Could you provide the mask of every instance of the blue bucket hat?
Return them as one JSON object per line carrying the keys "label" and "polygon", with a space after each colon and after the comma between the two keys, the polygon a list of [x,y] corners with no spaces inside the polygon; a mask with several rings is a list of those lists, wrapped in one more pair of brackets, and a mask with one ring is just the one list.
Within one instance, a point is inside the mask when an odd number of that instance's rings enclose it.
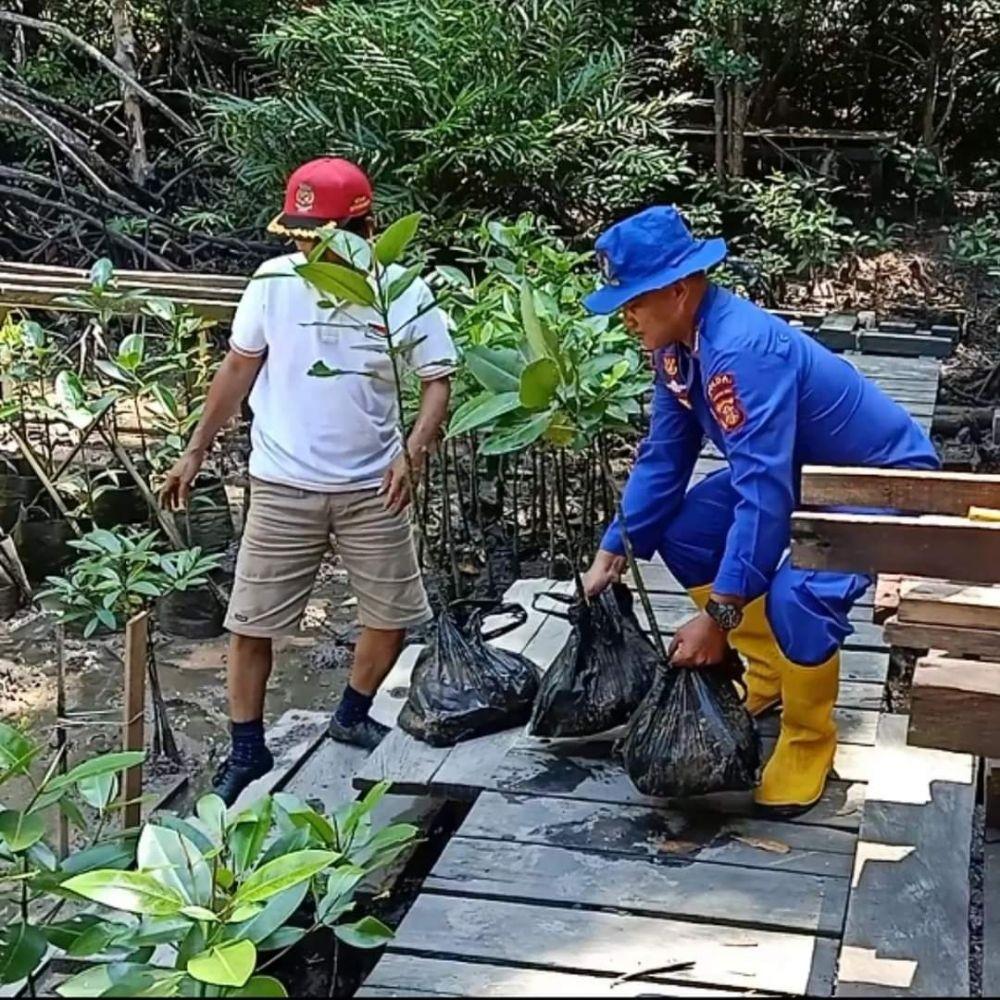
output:
{"label": "blue bucket hat", "polygon": [[655,206],[626,219],[610,228],[599,237],[595,246],[597,260],[605,281],[604,285],[585,299],[584,304],[591,312],[604,314],[615,312],[631,300],[647,292],[666,287],[692,274],[710,268],[726,258],[727,248],[724,239],[700,240],[693,238],[675,206]]}

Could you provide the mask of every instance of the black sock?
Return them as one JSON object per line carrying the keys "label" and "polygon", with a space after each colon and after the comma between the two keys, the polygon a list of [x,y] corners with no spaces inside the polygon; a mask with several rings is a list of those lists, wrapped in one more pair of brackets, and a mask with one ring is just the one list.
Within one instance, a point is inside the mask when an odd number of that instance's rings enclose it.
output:
{"label": "black sock", "polygon": [[362,722],[367,718],[373,702],[373,696],[363,695],[348,684],[345,690],[341,702],[335,714],[336,721],[341,725],[347,727],[352,727]]}
{"label": "black sock", "polygon": [[232,747],[231,758],[234,762],[244,764],[252,764],[264,758],[268,753],[264,738],[264,727],[262,719],[245,722],[230,722]]}

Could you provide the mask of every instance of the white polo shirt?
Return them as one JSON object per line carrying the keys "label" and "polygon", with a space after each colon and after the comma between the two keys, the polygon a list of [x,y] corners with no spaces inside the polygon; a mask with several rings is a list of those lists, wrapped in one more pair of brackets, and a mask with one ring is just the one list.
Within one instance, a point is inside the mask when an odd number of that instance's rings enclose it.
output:
{"label": "white polo shirt", "polygon": [[[295,265],[305,263],[305,256],[297,252],[264,262],[248,285],[233,319],[230,347],[238,353],[249,356],[267,355],[248,401],[253,412],[249,471],[257,479],[322,492],[343,492],[377,487],[403,447],[392,364],[378,314],[374,309],[349,305],[338,310],[319,304],[324,297],[294,272]],[[431,288],[419,278],[390,306],[394,345],[413,345],[397,358],[402,370],[414,370],[423,381],[442,377],[454,370],[457,358],[445,315],[435,304]],[[344,374],[324,378],[308,375],[317,361]],[[394,265],[389,272],[389,281],[404,270]]]}

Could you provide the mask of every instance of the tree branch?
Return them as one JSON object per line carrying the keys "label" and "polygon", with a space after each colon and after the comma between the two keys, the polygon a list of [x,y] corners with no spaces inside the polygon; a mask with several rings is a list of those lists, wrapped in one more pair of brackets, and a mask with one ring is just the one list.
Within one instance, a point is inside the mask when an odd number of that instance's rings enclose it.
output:
{"label": "tree branch", "polygon": [[147,90],[112,60],[95,47],[81,38],[64,26],[54,21],[46,21],[7,11],[0,10],[0,22],[34,28],[40,31],[57,34],[86,53],[104,68],[130,87],[151,106],[156,108],[187,135],[195,135],[194,131],[189,124],[160,99]]}

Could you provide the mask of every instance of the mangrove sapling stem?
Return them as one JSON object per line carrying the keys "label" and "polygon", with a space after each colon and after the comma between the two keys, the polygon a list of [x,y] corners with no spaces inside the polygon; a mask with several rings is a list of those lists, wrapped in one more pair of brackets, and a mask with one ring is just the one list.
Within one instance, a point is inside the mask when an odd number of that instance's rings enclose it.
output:
{"label": "mangrove sapling stem", "polygon": [[67,522],[77,538],[82,537],[82,532],[76,520],[70,513],[54,484],[46,472],[40,460],[26,439],[12,429],[10,432],[24,457],[43,486],[50,496],[57,510]]}
{"label": "mangrove sapling stem", "polygon": [[605,479],[615,494],[620,531],[624,546],[627,563],[632,573],[636,589],[639,593],[640,601],[645,612],[653,641],[665,664],[669,662],[669,656],[653,612],[653,608],[636,560],[629,535],[627,523],[621,500],[621,493],[613,479],[611,468],[606,456],[602,454],[602,465]]}
{"label": "mangrove sapling stem", "polygon": [[461,584],[451,525],[451,500],[449,487],[448,466],[448,449],[444,447],[439,450],[440,475],[441,479],[442,535],[444,550],[447,554],[447,564],[450,569],[452,581],[454,599],[458,599],[462,596],[461,591]]}
{"label": "mangrove sapling stem", "polygon": [[520,549],[519,540],[520,536],[519,525],[519,502],[520,462],[521,456],[520,452],[515,452],[513,460],[512,494],[513,522],[512,553],[514,574],[516,578],[520,578]]}
{"label": "mangrove sapling stem", "polygon": [[474,432],[468,435],[470,462],[470,483],[473,508],[473,518],[478,530],[482,535],[483,525],[478,479],[478,460],[477,437]]}
{"label": "mangrove sapling stem", "polygon": [[538,468],[537,449],[531,448],[531,472],[530,495],[531,513],[530,518],[531,544],[537,549],[539,543],[538,532],[538,526],[540,518],[538,488]]}
{"label": "mangrove sapling stem", "polygon": [[[555,578],[556,534],[555,501],[556,488],[553,483],[553,488],[547,491],[549,495],[548,500],[547,521],[549,546],[548,561],[548,573],[550,580]],[[542,459],[543,469],[545,464],[545,457],[543,453]],[[547,477],[543,477],[543,490]]]}
{"label": "mangrove sapling stem", "polygon": [[577,556],[570,531],[566,503],[566,472],[565,449],[559,449],[557,457],[554,453],[554,462],[559,480],[557,486],[559,510],[563,530],[569,550],[569,556],[572,566],[572,570],[578,598],[586,603],[590,603],[584,589]]}

